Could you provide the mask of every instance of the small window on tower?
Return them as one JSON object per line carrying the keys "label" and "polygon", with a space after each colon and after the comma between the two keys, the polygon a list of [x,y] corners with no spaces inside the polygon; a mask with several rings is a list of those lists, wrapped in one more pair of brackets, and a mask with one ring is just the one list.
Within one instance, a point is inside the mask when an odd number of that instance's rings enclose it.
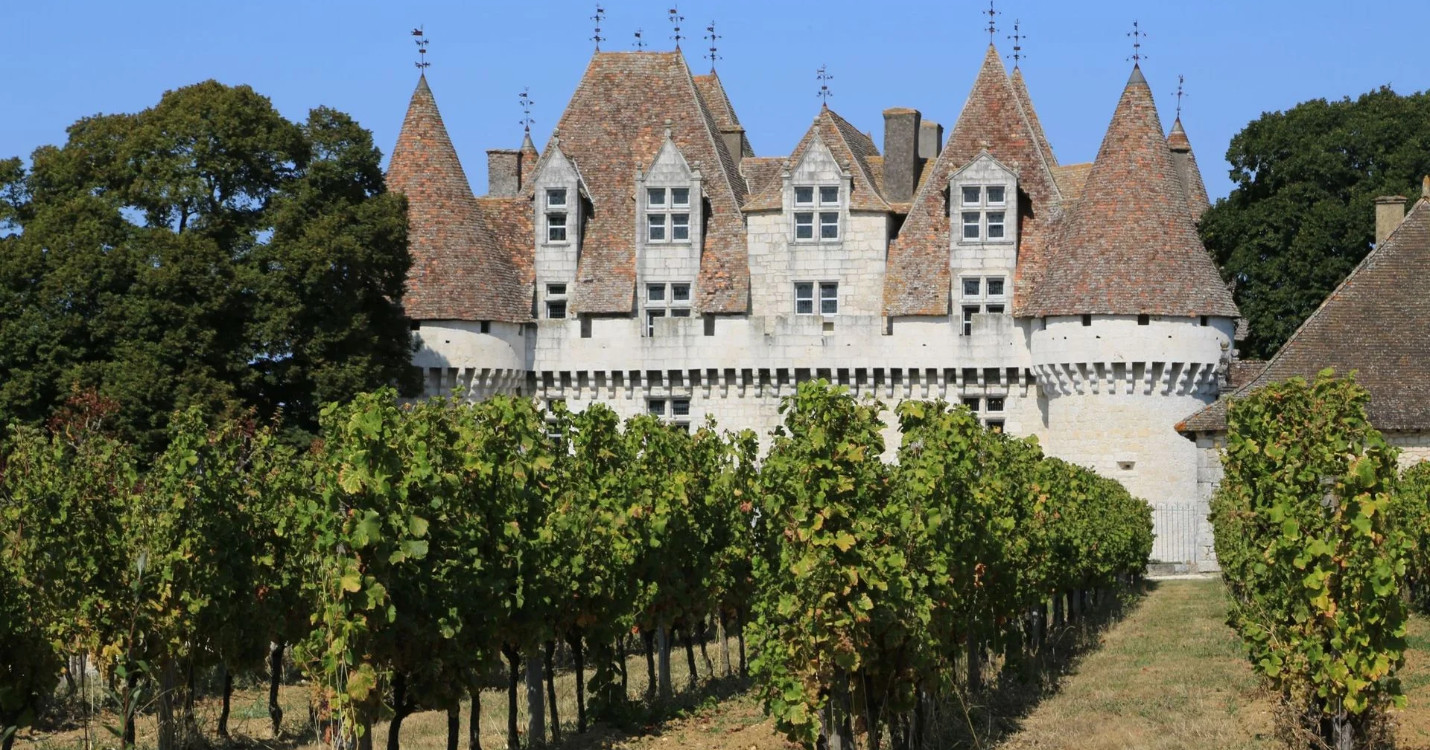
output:
{"label": "small window on tower", "polygon": [[987,292],[989,297],[1000,297],[1004,295],[1004,279],[1001,277],[991,277],[987,279]]}
{"label": "small window on tower", "polygon": [[651,242],[662,242],[666,241],[666,214],[651,214],[647,216],[648,234],[648,240]]}
{"label": "small window on tower", "polygon": [[980,236],[980,222],[981,214],[978,212],[963,212],[962,216],[963,236],[964,239],[978,239]]}
{"label": "small window on tower", "polygon": [[566,189],[549,189],[546,191],[547,205],[548,208],[553,208],[564,207],[567,205],[566,198]]}
{"label": "small window on tower", "polygon": [[673,241],[679,242],[688,241],[690,238],[690,219],[689,214],[680,213],[682,214],[671,214],[671,237]]}
{"label": "small window on tower", "polygon": [[987,213],[987,235],[989,239],[1002,239],[1005,235],[1005,225],[1004,220],[1005,212],[1001,211],[991,211]]}
{"label": "small window on tower", "polygon": [[965,278],[962,283],[963,291],[963,296],[968,297],[976,297],[980,296],[981,279],[976,277],[971,278]]}
{"label": "small window on tower", "polygon": [[967,397],[967,398],[962,399],[962,404],[975,414],[979,412],[980,404],[980,399],[976,397]]}
{"label": "small window on tower", "polygon": [[547,215],[548,242],[555,243],[563,243],[567,241],[567,215],[564,213],[552,213]]}
{"label": "small window on tower", "polygon": [[546,318],[551,319],[563,319],[567,317],[567,286],[563,283],[546,284]]}
{"label": "small window on tower", "polygon": [[814,312],[814,284],[809,282],[799,282],[794,285],[795,297],[795,313],[798,315],[812,315]]}
{"label": "small window on tower", "polygon": [[1092,322],[1092,314],[1083,314],[1081,318],[1081,322],[1082,326],[1091,326]]}
{"label": "small window on tower", "polygon": [[1137,320],[1138,325],[1145,326],[1150,324],[1150,316],[1147,314],[1139,314]]}

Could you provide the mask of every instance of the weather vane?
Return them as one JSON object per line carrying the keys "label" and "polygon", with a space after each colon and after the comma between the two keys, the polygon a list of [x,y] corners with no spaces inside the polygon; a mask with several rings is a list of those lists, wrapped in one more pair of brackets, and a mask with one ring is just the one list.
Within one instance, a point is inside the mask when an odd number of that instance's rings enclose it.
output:
{"label": "weather vane", "polygon": [[994,0],[989,0],[989,10],[982,12],[989,17],[988,26],[987,30],[990,36],[990,45],[993,44],[997,29],[995,23],[995,16],[1002,14],[994,8]]}
{"label": "weather vane", "polygon": [[529,87],[524,87],[522,91],[519,95],[519,102],[523,112],[523,116],[521,123],[523,124],[525,133],[529,135],[531,126],[534,121],[531,115],[531,108],[534,103],[529,94]]}
{"label": "weather vane", "polygon": [[1148,56],[1140,52],[1141,43],[1141,39],[1147,37],[1146,33],[1141,31],[1139,22],[1134,19],[1133,26],[1133,30],[1126,35],[1133,39],[1133,54],[1128,59],[1134,62],[1135,65],[1141,63],[1139,62]]}
{"label": "weather vane", "polygon": [[1182,107],[1182,100],[1185,95],[1184,90],[1184,75],[1179,74],[1178,79],[1178,87],[1175,93],[1176,97],[1176,116],[1179,120]]}
{"label": "weather vane", "polygon": [[601,35],[601,24],[603,20],[605,12],[603,7],[598,3],[595,9],[595,15],[589,18],[594,22],[594,34],[592,38],[595,44],[595,50],[599,53],[601,42],[607,39]]}
{"label": "weather vane", "polygon": [[823,100],[824,107],[827,108],[828,99],[832,96],[832,92],[829,87],[828,82],[834,77],[827,72],[827,65],[821,65],[817,70],[817,79],[820,84],[819,90],[817,96]]}
{"label": "weather vane", "polygon": [[706,28],[707,34],[704,38],[709,42],[708,53],[705,57],[711,62],[711,71],[714,72],[716,61],[721,58],[717,53],[717,40],[723,37],[716,33],[715,21],[713,19]]}
{"label": "weather vane", "polygon": [[419,59],[415,64],[419,71],[425,72],[426,68],[430,67],[430,63],[425,58],[429,41],[425,36],[424,31],[424,26],[412,29],[411,34],[415,39],[415,43],[418,49],[419,55]]}
{"label": "weather vane", "polygon": [[674,33],[673,37],[676,49],[680,49],[680,43],[682,39],[680,23],[685,20],[685,17],[679,14],[678,6],[673,6],[668,12],[670,21],[673,27]]}
{"label": "weather vane", "polygon": [[1013,26],[1013,34],[1006,37],[1013,41],[1013,52],[1012,57],[1014,61],[1014,67],[1017,68],[1020,60],[1026,57],[1022,52],[1021,41],[1027,37],[1020,33],[1020,20],[1016,19]]}
{"label": "weather vane", "polygon": [[638,28],[634,33],[635,40],[634,45],[637,50],[642,50],[647,46],[643,38],[643,28]]}

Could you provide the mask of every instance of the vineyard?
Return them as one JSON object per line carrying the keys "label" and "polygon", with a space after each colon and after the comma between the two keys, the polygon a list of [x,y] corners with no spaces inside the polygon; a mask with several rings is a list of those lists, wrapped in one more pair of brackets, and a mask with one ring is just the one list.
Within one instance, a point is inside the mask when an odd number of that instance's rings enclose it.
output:
{"label": "vineyard", "polygon": [[[933,747],[931,717],[952,715],[991,675],[1035,662],[1042,644],[1142,571],[1152,542],[1150,511],[1116,482],[1042,454],[1035,442],[988,431],[965,409],[938,402],[905,402],[895,410],[904,436],[896,464],[884,464],[880,405],[821,382],[805,382],[781,405],[785,423],[762,458],[754,434],[721,432],[712,422],[690,431],[645,415],[623,421],[601,404],[576,414],[511,397],[470,404],[433,400],[405,406],[388,390],[324,408],[319,441],[300,449],[287,442],[281,426],[181,412],[171,420],[163,452],[149,456],[105,429],[114,406],[94,396],[77,397],[43,429],[13,428],[5,439],[0,486],[0,722],[8,749],[20,729],[44,718],[55,696],[99,687],[114,721],[98,744],[135,744],[137,719],[153,721],[159,748],[191,747],[211,733],[227,737],[234,681],[268,680],[272,727],[283,727],[278,678],[287,659],[304,675],[312,736],[337,747],[372,747],[376,723],[387,722],[387,747],[399,747],[403,720],[419,711],[446,711],[448,747],[479,747],[480,690],[505,684],[508,747],[560,741],[556,672],[574,673],[577,733],[603,722],[639,721],[673,699],[672,652],[684,648],[687,675],[697,675],[696,650],[712,675],[707,645],[751,678],[754,694],[785,735],[806,746]],[[223,706],[214,726],[200,726],[195,706],[207,685],[216,685]],[[517,703],[524,684],[528,727],[519,727]],[[464,732],[459,709],[472,705]]]}

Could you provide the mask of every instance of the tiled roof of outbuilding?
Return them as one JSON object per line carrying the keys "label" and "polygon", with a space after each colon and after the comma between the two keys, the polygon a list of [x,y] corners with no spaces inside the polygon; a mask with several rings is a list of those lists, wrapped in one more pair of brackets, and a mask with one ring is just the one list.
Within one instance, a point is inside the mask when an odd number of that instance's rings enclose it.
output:
{"label": "tiled roof of outbuilding", "polygon": [[[1300,327],[1256,377],[1233,393],[1232,398],[1243,397],[1263,386],[1298,376],[1310,379],[1323,369],[1332,368],[1341,376],[1357,370],[1356,380],[1370,392],[1369,416],[1372,424],[1379,430],[1410,431],[1430,430],[1430,309],[1430,241],[1430,198],[1421,198],[1386,241],[1377,246]],[[1181,432],[1226,430],[1226,398],[1194,414],[1176,427]]]}
{"label": "tiled roof of outbuilding", "polygon": [[1021,105],[995,47],[990,45],[973,88],[945,147],[931,168],[925,166],[922,186],[917,190],[907,219],[897,239],[890,244],[885,285],[885,309],[890,316],[946,315],[949,311],[950,287],[949,262],[950,225],[945,196],[950,176],[985,150],[1019,174],[1019,188],[1030,197],[1035,215],[1019,219],[1019,258],[1014,313],[1018,315],[1034,290],[1044,254],[1058,216],[1061,197],[1032,126]]}
{"label": "tiled roof of outbuilding", "polygon": [[[705,228],[695,302],[698,310],[709,313],[740,313],[748,308],[749,285],[746,236],[739,206],[745,192],[744,182],[719,136],[714,117],[703,101],[682,55],[678,52],[596,52],[556,128],[561,151],[578,166],[590,193],[591,213],[584,228],[573,302],[575,312],[602,314],[630,314],[635,300],[635,178],[637,165],[651,166],[661,148],[668,119],[673,141],[690,165],[701,169],[711,213]],[[548,147],[541,156],[543,165],[553,149]]]}
{"label": "tiled roof of outbuilding", "polygon": [[[877,190],[867,159],[879,153],[870,138],[827,107],[823,107],[787,161],[793,167],[799,164],[805,153],[814,142],[816,135],[824,143],[837,163],[849,165],[853,184],[849,208],[853,210],[874,211],[891,211],[890,207]],[[745,205],[745,211],[781,210],[783,204],[783,179],[775,179],[767,183],[761,193],[751,198]]]}
{"label": "tiled roof of outbuilding", "polygon": [[1240,316],[1228,289],[1196,233],[1148,85],[1139,67],[1134,66],[1075,211],[1067,218],[1026,313],[1033,316],[1085,314],[1139,314]]}
{"label": "tiled roof of outbuilding", "polygon": [[424,75],[418,81],[390,161],[387,183],[390,190],[406,195],[408,203],[408,247],[412,257],[403,304],[408,317],[418,320],[486,320],[518,322],[530,319],[530,290],[521,283],[509,250],[483,222],[471,189],[444,125]]}

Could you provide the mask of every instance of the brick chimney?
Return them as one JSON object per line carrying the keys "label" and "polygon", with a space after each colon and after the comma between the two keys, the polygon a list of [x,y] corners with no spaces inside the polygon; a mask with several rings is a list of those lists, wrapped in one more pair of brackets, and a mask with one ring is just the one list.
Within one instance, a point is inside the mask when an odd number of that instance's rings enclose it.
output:
{"label": "brick chimney", "polygon": [[1380,196],[1375,199],[1375,243],[1378,247],[1391,234],[1404,218],[1405,214],[1404,204],[1406,199],[1402,196]]}
{"label": "brick chimney", "polygon": [[941,152],[943,140],[943,127],[936,122],[925,120],[920,123],[918,150],[918,157],[923,160],[935,160]]}
{"label": "brick chimney", "polygon": [[491,149],[487,151],[488,157],[488,195],[496,197],[513,197],[519,193],[521,185],[521,154],[518,150],[508,149]]}
{"label": "brick chimney", "polygon": [[884,143],[884,196],[888,201],[898,203],[908,202],[912,200],[918,166],[921,116],[918,110],[907,108],[891,108],[884,111],[885,126]]}

